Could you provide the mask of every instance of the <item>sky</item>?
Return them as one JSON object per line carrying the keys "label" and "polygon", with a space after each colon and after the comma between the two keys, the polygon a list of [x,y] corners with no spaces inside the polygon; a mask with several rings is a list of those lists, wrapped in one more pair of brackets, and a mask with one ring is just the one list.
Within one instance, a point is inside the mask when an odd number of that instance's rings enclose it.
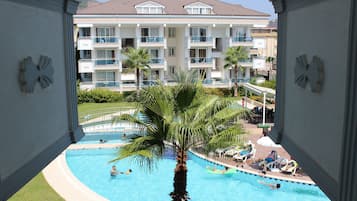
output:
{"label": "sky", "polygon": [[275,19],[277,18],[273,8],[272,3],[268,0],[222,0],[229,3],[239,4],[247,8],[250,8],[255,10],[260,11],[267,13],[271,15],[271,19]]}

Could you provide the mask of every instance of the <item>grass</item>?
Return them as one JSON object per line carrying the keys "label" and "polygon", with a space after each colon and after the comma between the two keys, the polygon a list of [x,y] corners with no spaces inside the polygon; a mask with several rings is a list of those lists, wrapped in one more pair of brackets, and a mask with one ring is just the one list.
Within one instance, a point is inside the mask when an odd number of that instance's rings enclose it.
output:
{"label": "grass", "polygon": [[[64,201],[64,199],[59,196],[49,185],[45,179],[42,173],[39,173],[7,201]],[[78,105],[78,114],[80,122],[101,116],[107,114],[114,113],[121,110],[130,108],[134,108],[135,103],[123,102],[119,102],[117,103],[86,103]]]}
{"label": "grass", "polygon": [[79,122],[83,122],[97,117],[105,115],[110,114],[123,110],[135,107],[135,103],[129,102],[118,102],[116,103],[85,103],[78,105],[78,114]]}
{"label": "grass", "polygon": [[29,182],[8,200],[9,201],[64,201],[64,199],[59,196],[48,184],[45,179],[42,173],[41,173],[37,175]]}

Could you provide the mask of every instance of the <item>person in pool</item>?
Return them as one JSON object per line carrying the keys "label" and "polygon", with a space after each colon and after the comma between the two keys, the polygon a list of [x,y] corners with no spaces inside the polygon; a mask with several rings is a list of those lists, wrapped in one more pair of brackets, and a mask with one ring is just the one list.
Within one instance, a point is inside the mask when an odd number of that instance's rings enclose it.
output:
{"label": "person in pool", "polygon": [[108,142],[106,140],[102,139],[99,140],[100,143],[103,143]]}
{"label": "person in pool", "polygon": [[132,173],[132,171],[133,170],[129,169],[125,172],[121,172],[121,174],[125,174],[128,175]]}
{"label": "person in pool", "polygon": [[213,172],[222,174],[226,173],[229,169],[229,168],[225,166],[225,169],[223,170],[215,169],[217,168],[213,167],[207,166],[207,169],[213,171]]}
{"label": "person in pool", "polygon": [[273,190],[279,189],[281,186],[281,184],[279,183],[268,183],[260,180],[257,182],[268,187],[272,189]]}
{"label": "person in pool", "polygon": [[113,165],[111,170],[110,173],[111,176],[115,176],[119,173],[118,172],[115,165]]}

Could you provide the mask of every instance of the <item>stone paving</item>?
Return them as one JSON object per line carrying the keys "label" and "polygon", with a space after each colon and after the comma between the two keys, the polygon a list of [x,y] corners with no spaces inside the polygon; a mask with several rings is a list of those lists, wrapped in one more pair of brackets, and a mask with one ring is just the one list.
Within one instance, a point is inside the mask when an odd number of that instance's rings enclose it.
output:
{"label": "stone paving", "polygon": [[252,171],[262,176],[275,177],[282,179],[292,180],[311,184],[314,183],[308,175],[301,171],[298,171],[294,176],[278,172],[274,172],[268,171],[264,175],[258,167],[257,163],[267,157],[267,156],[272,150],[276,150],[279,156],[290,160],[293,159],[285,149],[281,147],[269,147],[258,144],[257,141],[263,136],[261,128],[257,128],[257,126],[243,121],[244,128],[249,134],[246,141],[250,140],[255,146],[256,154],[254,159],[248,159],[246,163],[239,162],[235,162],[232,158],[226,157],[221,157],[215,156],[213,160],[216,160],[232,166],[238,167],[242,170],[247,170]]}

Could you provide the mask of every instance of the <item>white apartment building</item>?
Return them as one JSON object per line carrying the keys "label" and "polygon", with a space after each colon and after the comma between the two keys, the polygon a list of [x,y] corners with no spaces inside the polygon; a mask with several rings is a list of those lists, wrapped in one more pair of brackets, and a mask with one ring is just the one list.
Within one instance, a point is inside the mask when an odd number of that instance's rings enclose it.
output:
{"label": "white apartment building", "polygon": [[[232,69],[224,69],[224,53],[228,47],[243,46],[249,49],[254,47],[254,40],[251,36],[251,29],[259,27],[266,27],[269,21],[269,15],[234,4],[227,3],[216,0],[157,0],[153,1],[137,0],[112,0],[104,3],[95,2],[89,3],[86,8],[79,9],[74,18],[74,23],[76,27],[76,32],[78,56],[78,71],[83,86],[90,88],[99,87],[109,87],[120,90],[132,86],[135,82],[135,74],[129,70],[123,63],[125,59],[122,52],[126,47],[141,48],[147,48],[151,57],[150,72],[142,76],[141,85],[149,84],[155,80],[160,80],[166,83],[171,81],[173,76],[178,69],[188,70],[197,69],[204,78],[204,84],[226,84],[231,83],[234,77]],[[248,81],[255,63],[260,68],[265,58],[255,57],[239,63],[245,68],[237,73],[240,81]]]}

